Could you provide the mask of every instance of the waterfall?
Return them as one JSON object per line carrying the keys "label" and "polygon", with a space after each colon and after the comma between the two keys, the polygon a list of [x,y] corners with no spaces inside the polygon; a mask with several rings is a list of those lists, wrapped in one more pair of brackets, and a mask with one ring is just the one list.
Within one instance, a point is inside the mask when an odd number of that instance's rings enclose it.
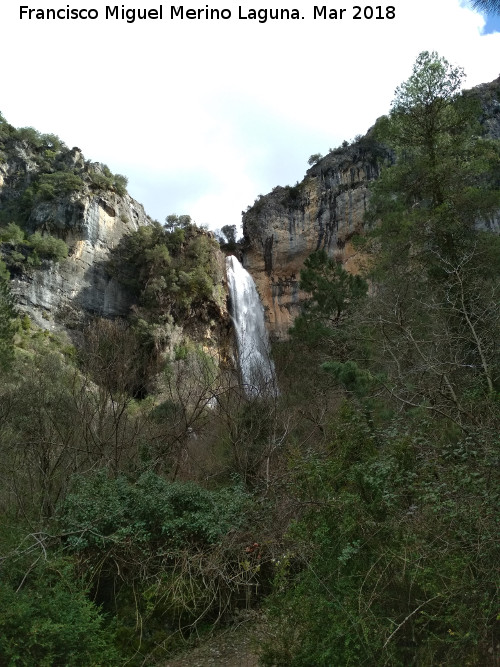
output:
{"label": "waterfall", "polygon": [[254,282],[251,276],[234,256],[227,256],[226,261],[226,266],[231,302],[231,313],[236,333],[239,364],[243,385],[248,396],[269,395],[276,394],[274,365],[270,357],[270,349],[268,337],[264,321],[264,310]]}

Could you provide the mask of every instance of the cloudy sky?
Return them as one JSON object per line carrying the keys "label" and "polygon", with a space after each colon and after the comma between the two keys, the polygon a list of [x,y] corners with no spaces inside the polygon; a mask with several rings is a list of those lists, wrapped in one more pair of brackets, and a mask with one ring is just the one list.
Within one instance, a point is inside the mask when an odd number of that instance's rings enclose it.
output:
{"label": "cloudy sky", "polygon": [[[393,0],[395,19],[354,19],[353,5],[346,3],[325,5],[329,8],[346,9],[341,20],[314,18],[313,4],[306,0],[215,0],[211,3],[186,0],[185,8],[230,9],[230,20],[170,20],[171,5],[163,4],[163,19],[125,20],[105,17],[106,3],[99,0],[76,0],[74,4],[50,0],[24,6],[33,9],[97,9],[97,20],[20,19],[20,6],[11,0],[0,4],[3,61],[0,82],[0,109],[10,123],[57,134],[70,146],[80,146],[86,158],[107,163],[112,170],[129,176],[129,193],[144,204],[148,213],[162,222],[169,213],[189,213],[197,222],[213,228],[240,223],[242,210],[276,185],[293,184],[304,176],[310,154],[323,153],[363,132],[388,110],[396,87],[410,75],[413,62],[421,50],[436,50],[451,62],[465,67],[467,87],[495,79],[500,73],[500,20],[486,19],[459,0]],[[238,16],[241,1],[241,16],[249,16],[251,9],[297,8],[301,19],[260,21]],[[159,10],[160,4],[150,0],[144,3],[119,5],[118,9]],[[386,15],[387,4],[374,6],[374,14]]]}

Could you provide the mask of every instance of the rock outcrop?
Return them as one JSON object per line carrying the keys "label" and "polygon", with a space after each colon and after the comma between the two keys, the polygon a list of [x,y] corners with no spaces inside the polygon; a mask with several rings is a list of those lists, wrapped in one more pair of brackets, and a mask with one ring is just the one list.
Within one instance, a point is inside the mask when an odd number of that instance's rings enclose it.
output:
{"label": "rock outcrop", "polygon": [[339,256],[348,270],[357,271],[357,257],[350,241],[354,234],[361,231],[369,196],[369,183],[378,177],[383,162],[390,159],[389,152],[367,135],[355,143],[333,151],[308,170],[305,179],[294,187],[277,187],[268,195],[260,198],[242,217],[245,241],[244,266],[253,276],[264,304],[270,332],[274,339],[286,339],[289,328],[300,311],[302,301],[305,296],[299,289],[300,271],[307,256],[317,250],[324,249],[332,256]]}
{"label": "rock outcrop", "polygon": [[44,171],[38,156],[28,142],[11,141],[8,152],[0,166],[0,207],[6,212],[12,211],[12,222],[18,222],[19,210],[24,212],[24,228],[27,233],[49,233],[65,241],[69,248],[68,258],[61,262],[44,260],[41,267],[26,271],[12,271],[11,289],[21,310],[27,312],[36,324],[46,329],[70,328],[77,325],[86,313],[114,316],[126,315],[132,299],[125,288],[109,275],[105,267],[110,251],[119,241],[123,235],[151,221],[141,205],[125,192],[119,194],[111,188],[95,187],[90,176],[102,173],[102,165],[85,161],[80,149],[62,150],[56,167],[64,174],[76,175],[82,180],[78,191],[57,192],[49,198],[32,195],[33,185]]}
{"label": "rock outcrop", "polygon": [[[175,357],[175,348],[190,340],[199,343],[215,360],[231,358],[231,329],[226,296],[224,257],[212,233],[190,224],[175,237],[186,239],[170,251],[174,253],[168,276],[156,275],[157,300],[145,305],[142,299],[143,284],[137,266],[132,266],[127,258],[125,237],[141,229],[157,230],[164,229],[146,214],[143,207],[126,193],[126,177],[113,175],[105,165],[86,161],[79,148],[67,149],[55,135],[42,135],[31,128],[14,129],[0,116],[0,260],[4,260],[11,277],[10,287],[20,311],[28,314],[33,322],[44,329],[69,333],[74,342],[80,343],[84,323],[91,317],[126,318],[131,315],[134,322],[147,331],[156,348],[167,356]],[[182,307],[173,299],[166,298],[161,287],[166,280],[173,280],[176,291],[183,295]],[[210,265],[209,274],[194,265],[193,253]],[[167,231],[159,252],[169,256]],[[183,251],[189,252],[190,270],[182,265]],[[152,236],[147,234],[135,241],[140,256],[142,242]],[[203,292],[203,299],[189,293],[190,289]],[[177,273],[172,277],[174,262]]]}
{"label": "rock outcrop", "polygon": [[[331,152],[308,170],[303,181],[292,187],[276,187],[268,195],[260,197],[243,215],[244,248],[243,253],[243,265],[253,276],[265,308],[268,326],[272,339],[287,339],[289,329],[300,310],[302,300],[307,296],[299,290],[300,271],[307,256],[316,250],[325,249],[330,256],[337,256],[348,271],[357,272],[359,259],[351,242],[353,235],[363,230],[363,221],[370,194],[369,185],[379,174],[383,164],[391,161],[392,157],[388,150],[374,140],[373,132],[369,131],[366,136]],[[480,119],[486,135],[495,139],[500,138],[500,76],[496,81],[478,86],[467,93],[479,100],[482,110]],[[499,225],[499,220],[486,221],[490,229]]]}
{"label": "rock outcrop", "polygon": [[[45,266],[30,273],[23,273],[12,281],[12,289],[21,308],[27,311],[37,324],[45,328],[56,328],[60,325],[72,327],[80,320],[83,312],[108,316],[126,316],[131,303],[131,297],[125,288],[107,273],[105,266],[110,251],[125,233],[137,228],[138,224],[146,224],[148,219],[141,205],[128,196],[122,197],[87,194],[58,205],[61,215],[70,218],[71,224],[60,231],[60,235],[68,244],[70,249],[68,258],[61,263],[45,262]],[[46,215],[50,215],[50,209],[34,209],[32,217],[43,226]],[[51,221],[62,219],[56,216]]]}

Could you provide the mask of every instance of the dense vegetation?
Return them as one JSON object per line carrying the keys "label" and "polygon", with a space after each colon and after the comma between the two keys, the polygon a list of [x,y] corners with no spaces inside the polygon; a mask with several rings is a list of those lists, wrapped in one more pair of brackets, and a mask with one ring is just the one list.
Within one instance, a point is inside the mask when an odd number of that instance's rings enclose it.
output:
{"label": "dense vegetation", "polygon": [[187,316],[193,308],[214,299],[220,302],[223,294],[215,294],[215,289],[221,278],[221,270],[215,252],[219,247],[216,240],[198,228],[187,215],[169,215],[164,226],[157,222],[140,228],[135,232],[124,237],[112,255],[110,271],[136,294],[139,304],[150,317],[154,315],[158,318],[161,313],[168,313],[178,318]]}
{"label": "dense vegetation", "polygon": [[[190,341],[179,339],[172,357],[161,353],[168,321],[196,319],[204,303],[215,298],[214,240],[181,215],[136,231],[117,247],[112,269],[138,296],[133,323],[95,319],[84,332],[85,343],[76,351],[65,339],[32,328],[28,318],[17,316],[5,272],[0,271],[0,598],[0,663],[10,665],[156,665],[193,639],[240,618],[244,610],[258,606],[266,616],[261,664],[292,667],[498,665],[498,627],[500,368],[500,238],[487,227],[500,208],[500,145],[482,136],[473,102],[459,92],[462,72],[434,54],[422,53],[409,80],[398,89],[389,117],[378,121],[376,134],[397,156],[374,185],[365,236],[356,240],[365,260],[364,275],[352,276],[322,252],[310,256],[301,274],[301,285],[311,296],[291,332],[290,341],[273,347],[281,394],[246,397],[229,366]],[[11,240],[27,243],[11,225]],[[231,228],[226,230],[225,244],[234,241]]]}
{"label": "dense vegetation", "polygon": [[278,571],[268,610],[276,631],[265,650],[264,663],[271,665],[497,665],[498,617],[498,507],[499,495],[498,454],[500,369],[499,358],[500,312],[498,308],[500,239],[479,226],[500,208],[499,145],[480,136],[471,100],[458,94],[462,73],[434,54],[422,53],[409,80],[398,89],[389,118],[379,122],[378,130],[397,156],[396,164],[384,170],[374,187],[370,212],[373,229],[362,242],[373,296],[365,298],[362,284],[322,255],[310,258],[302,275],[302,285],[313,293],[311,303],[293,327],[293,339],[322,362],[322,367],[346,392],[339,411],[325,412],[324,425],[331,431],[322,448],[313,447],[297,456],[288,484],[291,493],[303,510],[288,532],[289,547]]}

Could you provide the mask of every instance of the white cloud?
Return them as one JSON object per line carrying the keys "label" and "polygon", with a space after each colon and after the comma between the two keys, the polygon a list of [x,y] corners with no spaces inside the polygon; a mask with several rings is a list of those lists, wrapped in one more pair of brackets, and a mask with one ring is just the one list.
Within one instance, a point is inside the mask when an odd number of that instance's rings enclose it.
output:
{"label": "white cloud", "polygon": [[[3,3],[0,8],[3,60],[0,109],[14,126],[31,125],[45,132],[56,132],[67,144],[81,146],[87,158],[106,162],[112,170],[129,175],[129,190],[160,221],[170,212],[189,213],[198,221],[214,227],[240,223],[240,213],[260,193],[303,178],[309,154],[322,152],[365,131],[377,117],[388,111],[395,87],[408,77],[418,52],[433,49],[466,69],[468,86],[491,80],[499,75],[500,34],[481,36],[483,17],[454,0],[393,0],[397,17],[393,20],[351,20],[351,5],[342,21],[312,20],[312,4],[305,0],[269,1],[268,8],[297,6],[306,19],[261,24],[252,20],[208,21],[138,21],[132,25],[121,21],[19,21],[19,6]],[[219,0],[208,7],[229,7],[237,16],[237,5],[231,0]],[[86,2],[104,15],[105,1]],[[206,2],[195,2],[184,7],[206,7]],[[51,2],[51,6],[66,8],[67,2]],[[255,3],[244,2],[244,14]],[[152,4],[129,7],[159,8]],[[256,7],[267,6],[260,0]]]}

